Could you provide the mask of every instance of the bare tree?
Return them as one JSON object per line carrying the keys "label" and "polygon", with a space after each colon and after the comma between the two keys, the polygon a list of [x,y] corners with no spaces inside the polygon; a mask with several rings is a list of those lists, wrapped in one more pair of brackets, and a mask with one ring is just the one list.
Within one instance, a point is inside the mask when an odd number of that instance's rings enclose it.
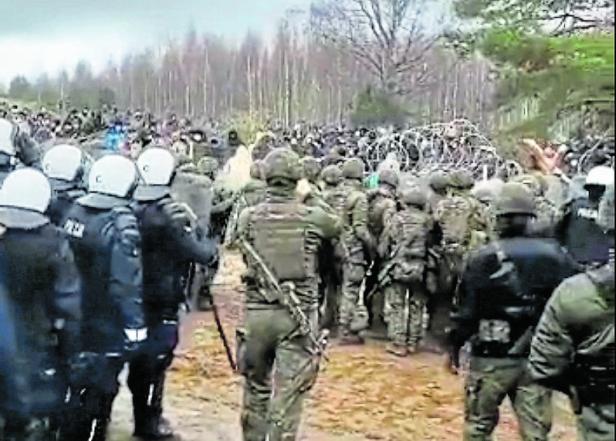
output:
{"label": "bare tree", "polygon": [[[423,13],[427,5],[426,0],[323,0],[311,8],[311,21],[315,30],[323,40],[352,55],[378,80],[378,84],[383,90],[396,95],[406,95],[427,82],[429,76],[424,61],[427,54],[437,41],[437,35],[428,35],[422,24]],[[412,86],[407,80],[413,77]]]}

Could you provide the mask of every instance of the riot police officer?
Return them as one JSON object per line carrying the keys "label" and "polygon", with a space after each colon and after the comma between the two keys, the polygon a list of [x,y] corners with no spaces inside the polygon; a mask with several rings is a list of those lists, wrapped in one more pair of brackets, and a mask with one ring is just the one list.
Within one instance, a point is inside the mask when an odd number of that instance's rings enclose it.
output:
{"label": "riot police officer", "polygon": [[105,441],[114,399],[119,389],[118,376],[128,358],[147,337],[142,306],[142,277],[141,240],[136,217],[130,206],[139,175],[135,163],[119,155],[107,155],[94,163],[88,177],[88,194],[77,200],[62,223],[65,230],[71,237],[71,244],[83,282],[83,343],[82,350],[95,355],[94,368],[88,382],[79,395],[80,407],[63,433],[66,441]]}
{"label": "riot police officer", "polygon": [[610,248],[614,247],[614,236],[610,237],[596,224],[599,202],[607,187],[614,184],[614,169],[604,166],[600,166],[591,170],[587,176],[584,189],[588,192],[588,196],[575,199],[569,203],[565,210],[565,214],[557,227],[557,236],[561,243],[578,263],[587,268],[601,266],[607,262]]}
{"label": "riot police officer", "polygon": [[[532,378],[544,385],[572,396],[579,423],[580,438],[586,441],[611,441],[615,436],[616,361],[614,328],[615,324],[615,293],[613,249],[610,261],[600,268],[594,269],[566,280],[559,286],[546,307],[533,340],[529,362],[529,368]],[[597,223],[606,234],[614,237],[614,187],[610,186],[604,195],[599,208]]]}
{"label": "riot police officer", "polygon": [[83,181],[86,164],[86,158],[82,150],[75,146],[67,144],[62,144],[53,147],[46,152],[43,157],[42,164],[43,171],[49,179],[52,187],[52,200],[48,211],[48,215],[53,223],[57,225],[63,220],[75,201],[79,198],[85,195],[85,186]]}
{"label": "riot police officer", "polygon": [[80,347],[79,341],[81,308],[80,280],[69,244],[64,232],[55,227],[45,215],[51,196],[51,188],[45,176],[37,170],[25,168],[13,172],[7,176],[0,194],[0,262],[5,273],[2,282],[5,306],[11,321],[3,321],[3,339],[12,340],[8,353],[5,345],[0,364],[10,363],[11,372],[3,372],[5,377],[0,394],[6,397],[0,400],[0,419],[5,419],[4,436],[0,428],[0,438],[12,441],[50,441],[55,438],[58,420],[62,417],[63,406],[71,372],[67,368],[70,361],[76,360]]}
{"label": "riot police officer", "polygon": [[509,183],[504,185],[495,205],[499,239],[479,249],[471,255],[461,278],[461,302],[452,337],[452,366],[457,369],[457,354],[466,341],[472,340],[471,366],[466,388],[466,417],[464,433],[464,440],[489,440],[498,422],[499,406],[507,396],[511,399],[520,424],[521,435],[524,440],[546,440],[551,427],[551,392],[531,383],[526,374],[526,364],[533,332],[546,302],[557,285],[575,272],[575,264],[561,249],[556,241],[528,237],[528,227],[535,214],[533,196],[523,184]]}
{"label": "riot police officer", "polygon": [[131,362],[128,384],[133,396],[133,404],[135,428],[134,436],[145,439],[163,439],[173,437],[173,432],[162,416],[165,375],[167,368],[171,365],[178,340],[179,306],[186,301],[182,279],[185,274],[187,265],[193,262],[208,266],[216,256],[216,247],[212,242],[198,241],[185,208],[173,200],[170,187],[175,173],[175,159],[167,149],[154,147],[143,152],[138,159],[137,164],[144,183],[135,191],[136,209],[142,240],[144,294],[144,310],[149,337],[142,354]]}

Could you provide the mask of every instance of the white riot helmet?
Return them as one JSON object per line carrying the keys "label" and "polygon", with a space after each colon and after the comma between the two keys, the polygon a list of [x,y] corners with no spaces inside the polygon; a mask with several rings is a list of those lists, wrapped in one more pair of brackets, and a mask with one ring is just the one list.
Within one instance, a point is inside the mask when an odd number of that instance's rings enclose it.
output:
{"label": "white riot helmet", "polygon": [[0,117],[0,152],[10,156],[14,156],[16,154],[15,141],[18,129],[17,126],[8,120]]}
{"label": "white riot helmet", "polygon": [[172,153],[166,149],[158,147],[154,147],[146,150],[140,155],[137,161],[137,166],[145,185],[152,186],[166,186],[170,185],[173,177],[176,165],[175,159]]}
{"label": "white riot helmet", "polygon": [[614,176],[614,169],[606,166],[597,166],[590,170],[586,178],[585,187],[592,186],[603,186],[607,187],[614,184],[615,179]]}
{"label": "white riot helmet", "polygon": [[113,196],[121,198],[130,198],[138,183],[139,177],[136,165],[132,161],[125,157],[117,154],[112,154],[101,158],[93,164],[88,177],[88,191],[91,193],[96,193]]}
{"label": "white riot helmet", "polygon": [[37,212],[43,214],[47,209],[51,200],[51,187],[49,181],[42,172],[32,168],[23,168],[12,172],[7,176],[0,191],[0,206],[4,207],[15,208]]}
{"label": "white riot helmet", "polygon": [[61,144],[53,147],[46,152],[43,158],[42,165],[44,173],[51,179],[57,179],[62,181],[73,182],[81,178],[84,167],[84,154],[78,147],[66,144]]}

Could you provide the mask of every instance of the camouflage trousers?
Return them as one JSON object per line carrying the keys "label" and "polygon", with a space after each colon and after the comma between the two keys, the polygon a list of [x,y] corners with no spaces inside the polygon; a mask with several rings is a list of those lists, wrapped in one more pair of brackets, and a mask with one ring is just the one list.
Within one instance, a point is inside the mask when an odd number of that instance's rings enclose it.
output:
{"label": "camouflage trousers", "polygon": [[393,343],[399,346],[408,346],[414,350],[425,336],[428,324],[427,315],[427,304],[428,298],[426,294],[426,290],[419,284],[406,284],[394,282],[386,287],[385,292],[385,318],[387,323],[388,337]]}
{"label": "camouflage trousers", "polygon": [[[292,441],[296,439],[301,417],[304,400],[316,381],[320,362],[312,353],[311,345],[308,338],[297,333],[297,324],[285,309],[248,309],[246,313],[245,330],[238,333],[238,364],[240,371],[245,378],[243,405],[241,420],[244,441]],[[317,332],[317,312],[308,312],[314,331]]]}
{"label": "camouflage trousers", "polygon": [[616,423],[615,412],[615,404],[600,405],[583,406],[581,414],[578,417],[579,441],[612,441],[616,438],[615,427]]}
{"label": "camouflage trousers", "polygon": [[343,334],[351,334],[350,328],[358,302],[362,283],[366,274],[366,262],[362,251],[357,253],[351,254],[349,258],[343,265],[342,295],[339,307],[339,325]]}
{"label": "camouflage trousers", "polygon": [[486,358],[472,356],[470,370],[466,385],[464,441],[489,441],[493,439],[492,435],[499,421],[499,408],[506,397],[510,398],[519,423],[521,438],[525,441],[547,441],[552,423],[552,416],[551,391],[531,382],[526,372],[526,358]]}

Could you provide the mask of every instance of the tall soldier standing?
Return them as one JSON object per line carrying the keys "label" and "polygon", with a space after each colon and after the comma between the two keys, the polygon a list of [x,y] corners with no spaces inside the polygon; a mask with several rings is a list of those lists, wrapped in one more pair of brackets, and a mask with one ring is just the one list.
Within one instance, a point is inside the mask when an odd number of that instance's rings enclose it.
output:
{"label": "tall soldier standing", "polygon": [[[612,248],[611,260],[602,267],[568,279],[559,286],[547,305],[538,326],[532,343],[529,365],[530,373],[533,379],[548,387],[565,392],[574,398],[580,435],[584,441],[614,441],[616,420],[615,413],[616,390],[615,301],[614,257]],[[597,223],[606,234],[614,237],[614,187],[610,186],[603,197],[599,210]]]}
{"label": "tall soldier standing", "polygon": [[173,438],[173,432],[163,417],[163,399],[166,371],[172,363],[178,341],[179,311],[180,305],[186,301],[182,280],[188,263],[194,262],[208,266],[217,254],[214,243],[199,241],[191,228],[189,216],[183,207],[173,200],[170,194],[176,166],[172,154],[166,149],[153,147],[146,150],[140,155],[137,164],[144,183],[135,191],[136,213],[142,238],[144,311],[149,336],[142,353],[131,362],[128,385],[133,395],[133,404],[135,428],[134,437],[151,440]]}
{"label": "tall soldier standing", "polygon": [[466,386],[466,411],[464,437],[465,441],[486,441],[491,439],[499,418],[499,407],[506,396],[510,398],[519,421],[523,440],[546,441],[551,427],[551,393],[546,389],[531,383],[526,368],[532,334],[549,296],[561,281],[575,272],[575,264],[561,249],[556,241],[528,237],[528,227],[535,212],[534,202],[531,194],[524,185],[515,183],[505,184],[496,202],[497,227],[499,239],[479,249],[471,255],[462,276],[461,285],[461,303],[456,319],[457,326],[452,333],[452,357],[450,361],[454,369],[458,368],[457,355],[461,347],[472,337],[472,353],[470,371]]}
{"label": "tall soldier standing", "polygon": [[[270,152],[265,159],[266,201],[241,212],[238,232],[240,245],[248,267],[244,280],[247,286],[245,305],[245,333],[239,332],[239,367],[245,379],[242,419],[244,441],[294,441],[297,436],[304,398],[315,382],[318,374],[320,348],[316,347],[313,337],[318,328],[318,252],[322,242],[337,236],[340,231],[340,220],[319,207],[311,207],[296,199],[295,190],[302,173],[300,157],[289,149],[279,148]],[[308,322],[306,330],[296,319],[298,309]],[[265,269],[278,280],[267,279]],[[294,299],[298,301],[291,309],[287,304]],[[274,285],[283,286],[284,292],[277,291]]]}
{"label": "tall soldier standing", "polygon": [[46,178],[38,171],[26,168],[9,174],[0,193],[0,258],[4,275],[2,285],[6,310],[2,311],[10,316],[11,321],[2,320],[3,329],[2,338],[11,339],[10,354],[3,353],[0,364],[11,363],[11,372],[0,372],[6,379],[2,384],[0,403],[0,419],[5,418],[4,436],[0,431],[0,438],[12,441],[55,441],[56,421],[62,417],[63,406],[71,372],[65,367],[75,360],[80,348],[79,339],[81,289],[79,277],[67,239],[63,232],[55,227],[44,214],[51,199],[51,188]]}
{"label": "tall soldier standing", "polygon": [[119,389],[118,376],[129,356],[147,337],[142,306],[142,276],[141,241],[136,216],[130,208],[132,196],[138,182],[138,173],[134,162],[119,155],[107,155],[95,162],[89,173],[89,193],[76,201],[63,223],[65,231],[71,236],[71,244],[83,282],[83,351],[94,354],[96,359],[93,371],[80,395],[82,405],[63,434],[66,441],[105,441],[113,403]]}
{"label": "tall soldier standing", "polygon": [[342,335],[341,344],[363,344],[363,339],[351,326],[359,299],[362,282],[365,277],[367,269],[367,257],[372,257],[375,252],[375,242],[368,229],[368,202],[366,194],[362,189],[362,184],[364,169],[364,165],[361,160],[355,158],[345,161],[342,171],[345,182],[345,189],[347,193],[343,213],[344,230],[342,236],[347,252],[343,266],[343,283],[339,322]]}

